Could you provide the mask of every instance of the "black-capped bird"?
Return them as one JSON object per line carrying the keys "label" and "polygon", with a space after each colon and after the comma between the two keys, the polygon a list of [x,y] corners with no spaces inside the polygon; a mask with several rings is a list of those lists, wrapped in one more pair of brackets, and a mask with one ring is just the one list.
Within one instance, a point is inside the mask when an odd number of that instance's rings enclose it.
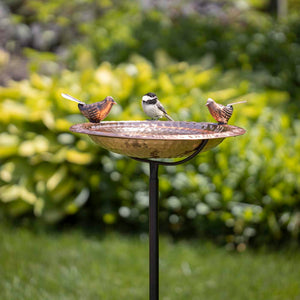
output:
{"label": "black-capped bird", "polygon": [[233,105],[248,102],[246,101],[241,101],[229,104],[225,106],[221,104],[216,103],[213,99],[209,98],[208,99],[206,105],[208,108],[212,116],[218,123],[219,124],[226,124],[229,122],[228,121],[232,115],[233,111]]}
{"label": "black-capped bird", "polygon": [[151,119],[156,120],[161,119],[159,118],[166,117],[168,120],[173,121],[174,121],[167,113],[165,109],[158,99],[158,98],[155,93],[150,93],[152,92],[145,94],[142,98],[142,106],[144,111]]}
{"label": "black-capped bird", "polygon": [[95,123],[100,123],[109,113],[111,109],[114,104],[117,104],[111,96],[107,96],[104,100],[90,104],[87,104],[67,94],[61,93],[62,97],[64,98],[78,103],[78,107],[80,111],[90,122]]}

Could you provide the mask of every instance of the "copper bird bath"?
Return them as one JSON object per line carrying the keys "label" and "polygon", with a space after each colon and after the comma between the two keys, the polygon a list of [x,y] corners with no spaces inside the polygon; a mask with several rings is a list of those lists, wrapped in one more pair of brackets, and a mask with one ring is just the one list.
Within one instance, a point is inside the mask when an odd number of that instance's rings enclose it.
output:
{"label": "copper bird bath", "polygon": [[[79,133],[88,134],[93,141],[100,146],[113,152],[128,156],[136,160],[149,163],[150,167],[149,192],[149,300],[159,300],[159,248],[158,213],[158,165],[177,165],[185,162],[193,158],[199,153],[212,149],[221,143],[225,138],[242,135],[246,132],[244,129],[234,126],[202,122],[203,123],[176,121],[107,121],[100,124],[88,123],[73,125],[69,130]],[[163,158],[178,158],[183,156],[185,158],[175,162],[156,160]]]}

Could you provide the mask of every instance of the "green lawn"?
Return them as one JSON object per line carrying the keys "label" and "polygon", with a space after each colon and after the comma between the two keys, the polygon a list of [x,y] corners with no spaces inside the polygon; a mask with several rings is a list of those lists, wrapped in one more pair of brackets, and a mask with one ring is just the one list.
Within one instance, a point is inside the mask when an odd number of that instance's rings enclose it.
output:
{"label": "green lawn", "polygon": [[[78,299],[139,300],[148,299],[148,240],[135,237],[125,237],[118,234],[109,234],[102,237],[88,236],[79,230],[59,233],[34,233],[24,229],[9,228],[0,225],[0,300],[46,299]],[[240,300],[300,299],[300,253],[296,251],[284,251],[268,253],[267,251],[247,251],[243,253],[229,253],[224,249],[198,241],[173,243],[168,238],[161,238],[160,245],[160,300],[190,299],[201,300],[235,299]]]}

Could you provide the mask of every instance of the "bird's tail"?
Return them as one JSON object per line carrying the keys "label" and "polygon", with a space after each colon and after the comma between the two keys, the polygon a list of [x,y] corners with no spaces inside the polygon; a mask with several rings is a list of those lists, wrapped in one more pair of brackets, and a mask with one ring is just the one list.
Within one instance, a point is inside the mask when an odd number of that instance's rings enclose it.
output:
{"label": "bird's tail", "polygon": [[61,96],[66,99],[76,102],[80,104],[85,105],[85,103],[67,94],[62,93]]}
{"label": "bird's tail", "polygon": [[175,120],[173,119],[167,114],[165,114],[165,116],[168,120],[173,121]]}
{"label": "bird's tail", "polygon": [[243,101],[241,101],[233,103],[228,104],[228,105],[232,105],[244,103],[248,102],[245,100]]}

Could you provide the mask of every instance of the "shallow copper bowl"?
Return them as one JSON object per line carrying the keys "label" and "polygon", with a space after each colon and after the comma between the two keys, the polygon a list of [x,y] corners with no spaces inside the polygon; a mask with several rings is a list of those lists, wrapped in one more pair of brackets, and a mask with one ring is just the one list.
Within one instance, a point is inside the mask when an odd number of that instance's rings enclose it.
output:
{"label": "shallow copper bowl", "polygon": [[169,121],[106,121],[99,124],[91,123],[86,123],[73,125],[70,129],[73,132],[88,134],[95,143],[104,148],[113,152],[133,157],[144,158],[174,158],[187,156],[193,153],[203,140],[208,138],[208,142],[202,151],[203,152],[219,145],[225,138],[245,134],[245,129],[230,125],[220,125],[213,123],[199,122]]}

